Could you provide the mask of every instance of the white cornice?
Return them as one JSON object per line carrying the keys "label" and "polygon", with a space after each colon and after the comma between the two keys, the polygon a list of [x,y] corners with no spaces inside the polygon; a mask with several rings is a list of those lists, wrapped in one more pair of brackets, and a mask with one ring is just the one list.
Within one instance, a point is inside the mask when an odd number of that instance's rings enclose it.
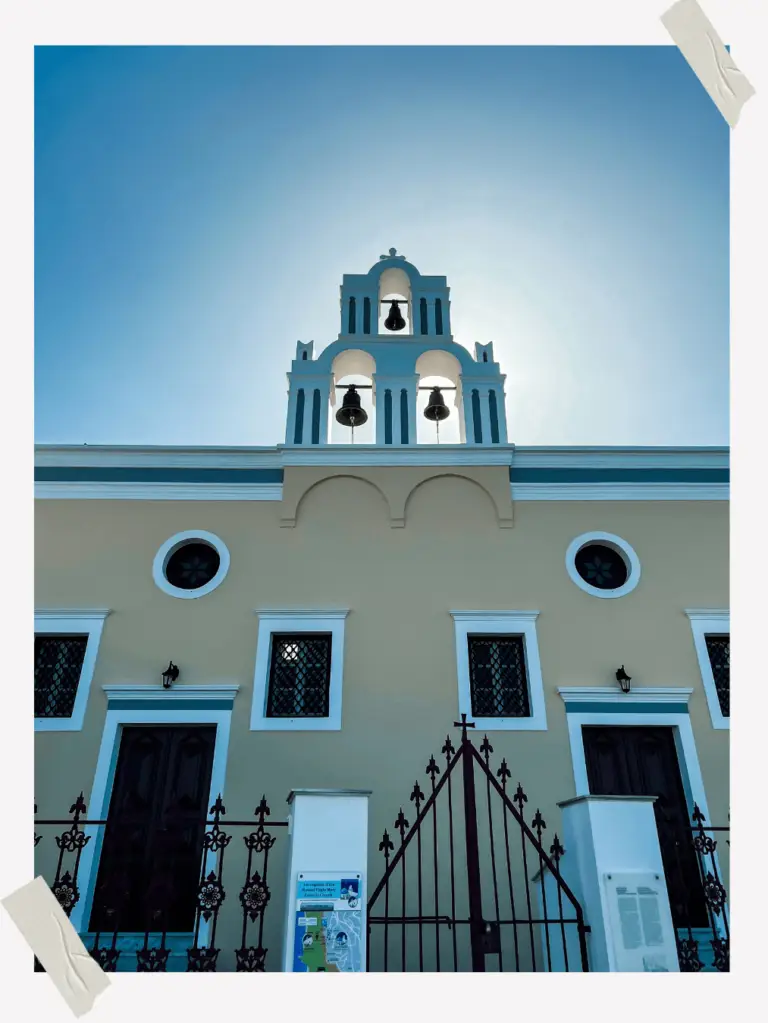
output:
{"label": "white cornice", "polygon": [[729,609],[715,608],[702,608],[698,609],[684,609],[684,612],[690,620],[729,619],[730,615]]}
{"label": "white cornice", "polygon": [[64,609],[35,609],[34,615],[35,619],[46,620],[56,619],[59,620],[63,619],[67,620],[78,619],[94,619],[102,621],[111,613],[111,609],[80,609],[66,608]]}
{"label": "white cornice", "polygon": [[295,619],[299,620],[314,619],[324,619],[343,620],[350,614],[350,609],[301,609],[292,608],[288,609],[255,609],[254,613],[258,616],[259,620],[284,619]]}
{"label": "white cornice", "polygon": [[728,468],[730,450],[726,447],[519,447],[513,445],[423,445],[382,447],[374,445],[328,445],[308,447],[179,446],[36,445],[35,465],[40,467],[174,467],[215,468],[278,468],[284,465],[322,464],[511,464],[523,468],[544,467],[631,468]]}
{"label": "white cornice", "polygon": [[668,703],[687,703],[694,689],[685,687],[639,687],[625,694],[616,686],[598,686],[596,687],[558,687],[558,692],[567,706],[578,706],[579,704],[600,702],[621,704]]}
{"label": "white cornice", "polygon": [[499,465],[508,466],[512,463],[513,445],[419,445],[410,446],[330,445],[317,447],[283,448],[281,452],[281,465],[286,466],[450,466]]}
{"label": "white cornice", "polygon": [[181,500],[206,501],[280,501],[282,497],[282,483],[188,483],[102,482],[37,481],[35,485],[35,499],[66,500],[98,499],[106,500],[177,501]]}
{"label": "white cornice", "polygon": [[540,614],[539,610],[452,610],[448,613],[457,621],[463,621],[504,622],[513,620],[535,621]]}
{"label": "white cornice", "polygon": [[516,446],[513,462],[516,467],[564,467],[607,468],[625,467],[640,468],[727,468],[729,464],[729,447],[592,447],[568,446],[538,447]]}
{"label": "white cornice", "polygon": [[35,466],[42,467],[180,467],[205,468],[280,468],[280,453],[277,447],[200,447],[53,445],[38,445],[35,450]]}
{"label": "white cornice", "polygon": [[725,501],[729,500],[729,483],[637,483],[615,482],[587,483],[546,483],[513,483],[511,487],[512,499],[516,501],[690,501],[698,500]]}
{"label": "white cornice", "polygon": [[110,704],[133,700],[165,702],[176,702],[183,700],[206,701],[212,699],[234,701],[241,686],[234,684],[213,684],[187,685],[182,683],[166,690],[162,685],[107,684],[102,687]]}

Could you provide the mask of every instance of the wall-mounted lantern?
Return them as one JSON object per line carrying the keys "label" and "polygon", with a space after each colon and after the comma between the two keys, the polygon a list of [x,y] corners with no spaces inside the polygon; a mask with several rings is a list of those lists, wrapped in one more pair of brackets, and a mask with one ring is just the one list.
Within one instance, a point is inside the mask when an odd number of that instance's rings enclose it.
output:
{"label": "wall-mounted lantern", "polygon": [[179,677],[179,668],[171,661],[170,661],[167,669],[162,673],[162,681],[164,689],[170,689],[172,685]]}
{"label": "wall-mounted lantern", "polygon": [[630,691],[631,677],[627,674],[623,664],[616,672],[616,679],[623,693],[629,693]]}

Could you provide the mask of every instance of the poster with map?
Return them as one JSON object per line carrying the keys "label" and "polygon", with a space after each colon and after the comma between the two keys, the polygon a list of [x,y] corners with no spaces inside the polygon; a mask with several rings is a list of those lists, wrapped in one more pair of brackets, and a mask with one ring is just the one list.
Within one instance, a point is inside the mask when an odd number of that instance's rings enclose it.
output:
{"label": "poster with map", "polygon": [[300,875],[297,885],[293,972],[364,972],[364,944],[362,902],[362,875],[354,873],[333,878],[326,876]]}

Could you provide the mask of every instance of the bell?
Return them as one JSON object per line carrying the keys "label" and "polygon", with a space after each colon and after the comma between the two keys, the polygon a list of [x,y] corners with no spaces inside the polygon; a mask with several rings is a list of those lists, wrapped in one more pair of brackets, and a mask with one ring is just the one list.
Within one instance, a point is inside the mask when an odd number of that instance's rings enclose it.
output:
{"label": "bell", "polygon": [[424,414],[426,418],[432,421],[439,422],[446,419],[450,415],[450,411],[445,402],[439,387],[432,388]]}
{"label": "bell", "polygon": [[361,406],[361,399],[354,385],[350,385],[345,393],[341,407],[336,414],[336,421],[345,426],[353,428],[364,424],[368,418],[367,414]]}
{"label": "bell", "polygon": [[404,329],[406,322],[400,312],[398,301],[392,301],[388,315],[383,325],[390,331],[399,331]]}

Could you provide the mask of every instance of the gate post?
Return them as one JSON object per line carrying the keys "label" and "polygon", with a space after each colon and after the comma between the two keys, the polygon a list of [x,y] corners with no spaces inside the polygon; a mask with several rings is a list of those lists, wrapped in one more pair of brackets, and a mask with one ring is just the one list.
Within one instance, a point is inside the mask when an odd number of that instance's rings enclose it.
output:
{"label": "gate post", "polygon": [[588,939],[591,971],[600,972],[679,972],[677,949],[653,806],[656,796],[581,796],[558,803],[562,811],[565,850],[574,874],[575,894],[581,903],[590,932]]}
{"label": "gate post", "polygon": [[[288,874],[283,953],[283,972],[366,972],[367,927],[368,799],[371,791],[344,789],[297,789],[290,792]],[[357,894],[344,881],[358,884]],[[313,904],[325,912],[311,913]]]}

